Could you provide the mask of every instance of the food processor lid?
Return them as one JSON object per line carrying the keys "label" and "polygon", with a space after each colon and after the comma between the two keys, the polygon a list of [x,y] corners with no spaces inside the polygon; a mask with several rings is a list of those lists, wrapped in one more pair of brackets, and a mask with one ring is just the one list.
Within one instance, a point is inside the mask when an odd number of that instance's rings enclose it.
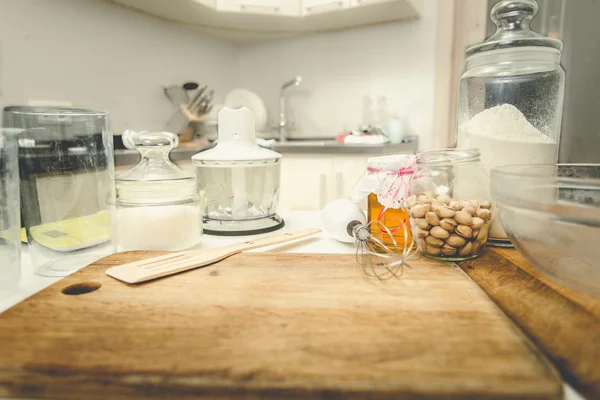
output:
{"label": "food processor lid", "polygon": [[490,17],[497,27],[496,32],[488,39],[478,44],[472,46],[465,51],[467,57],[472,55],[494,50],[522,47],[528,47],[551,48],[561,51],[563,43],[557,39],[546,37],[530,30],[530,22],[536,14],[538,10],[538,3],[534,0],[503,0],[496,4],[491,10]]}
{"label": "food processor lid", "polygon": [[256,142],[254,115],[252,111],[245,107],[234,109],[225,107],[218,112],[218,143],[214,148],[198,153],[192,157],[194,164],[200,166],[205,166],[251,164],[262,164],[275,162],[281,158],[281,154],[265,148],[258,146]]}
{"label": "food processor lid", "polygon": [[165,132],[142,132],[135,135],[133,141],[137,150],[141,153],[142,159],[135,167],[119,175],[115,179],[116,183],[117,195],[127,191],[127,195],[131,195],[135,192],[141,195],[150,192],[164,192],[169,191],[173,194],[177,193],[183,196],[193,195],[195,191],[195,175],[180,168],[169,160],[169,153],[173,147],[173,138],[171,133]]}

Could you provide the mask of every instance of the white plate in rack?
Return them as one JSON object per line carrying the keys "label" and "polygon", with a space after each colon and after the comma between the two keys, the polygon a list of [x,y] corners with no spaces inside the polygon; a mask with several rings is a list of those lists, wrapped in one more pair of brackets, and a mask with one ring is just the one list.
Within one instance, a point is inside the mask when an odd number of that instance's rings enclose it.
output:
{"label": "white plate in rack", "polygon": [[265,130],[268,121],[267,110],[263,101],[256,93],[245,89],[234,89],[225,96],[224,106],[231,108],[247,107],[254,113],[255,119],[255,128],[257,132],[261,132]]}

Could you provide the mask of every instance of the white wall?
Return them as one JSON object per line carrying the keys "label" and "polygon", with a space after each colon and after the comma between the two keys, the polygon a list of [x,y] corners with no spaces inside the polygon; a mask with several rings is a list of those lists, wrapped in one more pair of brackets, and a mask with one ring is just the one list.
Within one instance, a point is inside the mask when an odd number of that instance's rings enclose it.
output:
{"label": "white wall", "polygon": [[341,32],[250,45],[241,49],[239,65],[240,85],[256,92],[264,99],[273,123],[278,119],[279,86],[285,81],[299,74],[305,79],[302,85],[290,92],[288,109],[293,110],[298,130],[294,136],[334,136],[346,128],[356,128],[362,121],[364,95],[384,95],[391,99],[398,113],[407,117],[411,133],[420,135],[420,148],[427,147],[432,143],[436,49],[437,0],[424,0],[422,7],[422,19],[416,21],[396,23]]}
{"label": "white wall", "polygon": [[438,0],[422,0],[420,20],[262,43],[240,47],[206,36],[191,29],[100,0],[0,0],[0,105],[26,104],[29,99],[70,101],[76,106],[108,108],[112,110],[114,131],[119,133],[126,129],[161,129],[172,113],[173,108],[162,92],[162,85],[194,80],[215,88],[217,105],[231,88],[242,87],[255,91],[265,100],[272,124],[278,120],[279,86],[297,74],[304,77],[303,85],[290,92],[288,105],[297,124],[296,136],[333,136],[344,129],[355,128],[362,123],[364,95],[384,95],[391,99],[397,112],[406,117],[411,133],[420,135],[420,148],[429,147],[432,142],[436,53],[436,37]]}
{"label": "white wall", "polygon": [[181,83],[191,79],[215,89],[217,100],[236,85],[237,63],[237,51],[234,45],[210,38],[190,29],[99,0],[0,0],[0,44],[1,48],[0,81],[0,105],[25,104],[31,99],[70,101],[76,106],[108,108],[112,110],[114,132],[121,132],[125,129],[162,128],[174,109],[163,94],[162,85]]}

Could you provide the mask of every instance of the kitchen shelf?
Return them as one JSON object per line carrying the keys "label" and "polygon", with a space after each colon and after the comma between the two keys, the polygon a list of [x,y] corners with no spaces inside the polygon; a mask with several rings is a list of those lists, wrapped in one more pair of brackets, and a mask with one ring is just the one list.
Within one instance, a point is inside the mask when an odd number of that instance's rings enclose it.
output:
{"label": "kitchen shelf", "polygon": [[236,43],[248,43],[317,33],[339,31],[357,27],[362,27],[391,22],[414,20],[420,18],[419,10],[421,3],[417,0],[353,0],[347,3],[340,2],[340,8],[324,11],[306,12],[307,6],[298,6],[297,14],[283,13],[258,13],[250,7],[242,7],[242,11],[226,11],[218,10],[217,2],[206,0],[107,0],[114,3],[167,20],[186,25],[203,32]]}

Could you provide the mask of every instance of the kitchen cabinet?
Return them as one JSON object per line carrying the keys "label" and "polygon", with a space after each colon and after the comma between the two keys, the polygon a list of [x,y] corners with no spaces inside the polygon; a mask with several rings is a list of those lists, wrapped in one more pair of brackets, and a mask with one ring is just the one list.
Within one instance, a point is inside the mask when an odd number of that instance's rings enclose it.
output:
{"label": "kitchen cabinet", "polygon": [[421,2],[417,0],[168,0],[108,0],[115,3],[156,16],[162,19],[178,23],[234,43],[247,43],[303,35],[342,30],[374,24],[413,20],[420,17]]}
{"label": "kitchen cabinet", "polygon": [[350,198],[354,188],[361,178],[365,175],[369,156],[343,155],[334,155],[333,166],[334,192],[334,198],[330,200],[341,198]]}
{"label": "kitchen cabinet", "polygon": [[298,15],[299,11],[299,0],[217,0],[216,7],[217,11],[245,13],[251,14],[282,15]]}
{"label": "kitchen cabinet", "polygon": [[340,198],[349,198],[356,184],[365,173],[369,156],[365,155],[321,154],[285,154],[281,162],[281,176],[279,210],[319,210],[332,200]]}
{"label": "kitchen cabinet", "polygon": [[281,163],[280,190],[280,196],[278,209],[283,210],[319,210],[333,198],[335,192],[333,170],[333,160],[331,155],[307,154],[290,154],[283,157]]}
{"label": "kitchen cabinet", "polygon": [[388,2],[391,0],[350,0],[350,7],[358,7],[371,5]]}
{"label": "kitchen cabinet", "polygon": [[350,0],[302,0],[302,14],[306,16],[307,15],[330,12],[341,10],[350,7]]}

